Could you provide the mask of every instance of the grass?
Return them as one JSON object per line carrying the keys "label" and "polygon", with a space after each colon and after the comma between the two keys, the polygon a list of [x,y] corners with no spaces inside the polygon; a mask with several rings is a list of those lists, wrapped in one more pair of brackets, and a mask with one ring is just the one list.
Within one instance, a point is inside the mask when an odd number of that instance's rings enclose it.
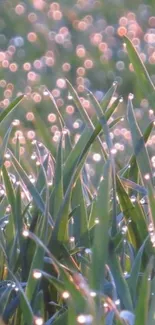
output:
{"label": "grass", "polygon": [[[39,129],[40,138],[32,143],[27,143],[27,147],[34,146],[37,162],[30,160],[26,162],[20,157],[20,144],[17,138],[15,149],[9,145],[9,138],[13,127],[7,130],[2,142],[0,161],[2,187],[0,205],[0,325],[32,325],[51,325],[97,324],[118,325],[153,325],[154,321],[155,285],[154,271],[155,239],[154,230],[155,222],[154,179],[146,144],[155,123],[150,123],[142,135],[137,122],[133,106],[133,95],[129,95],[127,109],[127,117],[133,144],[133,153],[126,166],[118,166],[114,148],[110,133],[111,129],[122,117],[116,119],[110,124],[109,120],[119,104],[119,98],[111,105],[111,100],[118,86],[114,83],[100,104],[90,91],[88,95],[94,109],[96,117],[92,120],[84,109],[78,96],[72,85],[67,81],[68,90],[74,101],[84,123],[85,127],[78,142],[73,145],[71,134],[65,127],[65,122],[58,111],[58,117],[61,128],[59,143],[57,147],[52,144],[44,122],[36,116],[37,125]],[[155,94],[152,82],[132,43],[125,38],[128,53],[138,79],[145,94],[151,106]],[[92,184],[86,166],[87,158],[92,146],[97,142],[104,162],[97,187]],[[24,97],[20,96],[0,115],[0,123],[7,119],[9,114]],[[5,157],[6,151],[10,156],[14,178],[8,171],[5,165]],[[33,179],[29,177],[27,171],[31,168]],[[103,146],[103,138],[107,145],[107,150]],[[52,99],[52,104],[56,105]]]}

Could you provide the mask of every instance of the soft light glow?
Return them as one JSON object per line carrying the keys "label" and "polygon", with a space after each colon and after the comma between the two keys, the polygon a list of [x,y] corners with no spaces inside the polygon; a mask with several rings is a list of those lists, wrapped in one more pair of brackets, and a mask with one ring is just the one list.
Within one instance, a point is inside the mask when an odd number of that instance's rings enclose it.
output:
{"label": "soft light glow", "polygon": [[86,315],[82,314],[77,317],[77,322],[80,324],[91,324],[93,320],[93,316],[91,315]]}
{"label": "soft light glow", "polygon": [[68,291],[64,291],[62,294],[62,298],[64,299],[68,299],[70,296],[70,295]]}
{"label": "soft light glow", "polygon": [[42,277],[42,273],[36,270],[34,270],[33,273],[33,277],[36,279],[40,279]]}
{"label": "soft light glow", "polygon": [[44,321],[42,317],[35,317],[34,320],[34,324],[37,325],[43,325],[44,323]]}
{"label": "soft light glow", "polygon": [[29,231],[28,230],[24,230],[22,234],[23,234],[24,237],[28,237],[29,235]]}

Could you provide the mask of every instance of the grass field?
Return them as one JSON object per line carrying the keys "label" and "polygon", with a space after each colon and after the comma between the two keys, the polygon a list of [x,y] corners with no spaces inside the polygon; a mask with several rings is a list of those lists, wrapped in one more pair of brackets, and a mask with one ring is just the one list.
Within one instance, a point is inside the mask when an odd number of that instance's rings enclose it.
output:
{"label": "grass field", "polygon": [[[37,139],[26,139],[24,145],[20,143],[20,137],[18,133],[14,144],[9,142],[12,133],[13,123],[8,127],[2,139],[0,155],[1,180],[0,219],[0,309],[1,319],[0,324],[19,325],[28,324],[45,325],[102,324],[154,325],[154,297],[155,283],[154,279],[155,213],[154,175],[153,170],[154,158],[149,156],[147,144],[154,126],[153,120],[146,126],[143,135],[138,126],[133,106],[134,96],[129,94],[125,116],[129,126],[132,143],[132,154],[125,165],[117,161],[117,147],[113,145],[112,129],[118,123],[120,118],[112,118],[121,100],[115,96],[118,83],[114,83],[99,103],[93,93],[87,90],[87,95],[94,111],[93,117],[89,115],[83,106],[75,89],[67,79],[66,84],[70,98],[75,104],[83,122],[84,126],[79,137],[75,139],[74,135],[66,126],[66,122],[59,109],[51,93],[49,94],[60,129],[55,144],[44,122],[36,113],[35,117],[38,133]],[[124,38],[127,53],[135,71],[136,78],[140,80],[141,89],[150,106],[154,111],[154,87],[147,71],[129,38]],[[11,113],[15,117],[22,102],[27,99],[22,95],[14,100],[0,115],[1,128],[9,123]],[[98,179],[96,183],[92,182],[92,171],[97,169],[97,163],[102,159],[102,167],[98,172]],[[98,152],[92,154],[95,143],[98,147]],[[26,160],[21,153],[23,145],[26,153]],[[92,155],[95,163],[95,168],[90,162]],[[128,150],[124,146],[123,154],[128,155]]]}
{"label": "grass field", "polygon": [[0,175],[0,325],[155,325],[155,152],[154,114],[155,108],[155,53],[154,49],[155,31],[154,1],[92,1],[81,1],[64,0],[56,2],[39,0],[17,1],[2,0],[0,4]]}

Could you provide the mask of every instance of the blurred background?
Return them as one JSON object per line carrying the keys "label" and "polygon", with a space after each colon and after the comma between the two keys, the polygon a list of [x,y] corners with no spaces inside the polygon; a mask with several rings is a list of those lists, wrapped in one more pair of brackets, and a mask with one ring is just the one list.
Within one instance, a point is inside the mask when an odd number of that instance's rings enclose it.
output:
{"label": "blurred background", "polygon": [[[12,140],[14,144],[18,134],[24,144],[25,137],[32,141],[36,138],[35,110],[37,110],[49,131],[53,142],[58,143],[60,132],[57,123],[57,117],[53,109],[46,87],[50,90],[66,122],[66,126],[72,130],[76,140],[84,127],[77,113],[76,107],[67,89],[65,79],[69,79],[79,94],[82,104],[89,114],[93,115],[93,109],[86,94],[86,89],[90,89],[100,101],[113,82],[117,80],[118,86],[116,96],[123,96],[124,102],[120,103],[118,112],[114,115],[124,115],[126,107],[126,101],[129,93],[133,93],[135,97],[134,103],[136,115],[143,129],[149,121],[154,118],[153,112],[146,99],[142,97],[139,87],[140,80],[136,79],[123,44],[123,35],[127,35],[131,39],[147,68],[154,83],[155,81],[155,1],[125,0],[63,0],[55,2],[48,0],[29,0],[20,2],[16,0],[0,0],[0,110],[4,110],[15,96],[24,93],[28,96],[13,116],[16,129]],[[117,151],[122,155],[127,142],[130,146],[130,134],[125,121],[121,121],[111,133]],[[155,144],[155,138],[153,134],[148,145]],[[97,154],[93,160],[100,161],[100,157]]]}

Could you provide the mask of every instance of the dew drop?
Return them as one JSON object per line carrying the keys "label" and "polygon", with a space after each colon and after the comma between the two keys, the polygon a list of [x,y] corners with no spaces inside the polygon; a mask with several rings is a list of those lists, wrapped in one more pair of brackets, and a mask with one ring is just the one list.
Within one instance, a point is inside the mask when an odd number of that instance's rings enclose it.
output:
{"label": "dew drop", "polygon": [[96,295],[96,292],[92,291],[91,293],[90,291],[90,296],[92,297],[96,297],[97,293]]}
{"label": "dew drop", "polygon": [[75,236],[74,238],[73,236],[69,238],[69,241],[72,243],[76,242],[75,241]]}
{"label": "dew drop", "polygon": [[120,305],[120,300],[118,298],[115,302],[115,305]]}
{"label": "dew drop", "polygon": [[44,90],[43,93],[44,96],[48,96],[49,94],[50,93],[46,90]]}
{"label": "dew drop", "polygon": [[85,251],[86,254],[92,254],[92,250],[90,248],[86,248]]}
{"label": "dew drop", "polygon": [[114,149],[111,149],[111,154],[115,155],[117,153],[117,149],[116,148],[112,148]]}
{"label": "dew drop", "polygon": [[72,96],[69,92],[68,94],[68,99],[71,100],[74,98]]}
{"label": "dew drop", "polygon": [[24,237],[28,237],[29,235],[29,231],[28,230],[24,230],[22,234]]}
{"label": "dew drop", "polygon": [[36,279],[40,279],[42,277],[42,273],[40,271],[34,270],[33,271],[33,277]]}
{"label": "dew drop", "polygon": [[94,155],[92,156],[94,161],[99,162],[101,159],[101,155],[97,153],[94,153],[96,154],[92,154]]}
{"label": "dew drop", "polygon": [[122,229],[122,234],[126,234],[126,233],[128,229],[128,227],[127,226],[123,226]]}
{"label": "dew drop", "polygon": [[123,98],[122,96],[119,100],[120,104],[121,103],[123,102]]}
{"label": "dew drop", "polygon": [[68,291],[64,291],[62,294],[62,298],[64,299],[68,299],[70,296],[70,295]]}
{"label": "dew drop", "polygon": [[34,320],[34,324],[37,325],[43,325],[44,323],[44,321],[42,317],[35,317]]}
{"label": "dew drop", "polygon": [[143,197],[140,201],[141,204],[145,204],[146,202],[144,198]]}
{"label": "dew drop", "polygon": [[18,292],[19,290],[19,288],[17,287],[15,287],[15,291]]}
{"label": "dew drop", "polygon": [[93,316],[88,314],[89,315],[86,315],[82,314],[77,317],[77,322],[80,324],[91,324],[93,321]]}
{"label": "dew drop", "polygon": [[130,200],[132,201],[130,202],[136,202],[136,196],[132,195],[134,196],[131,196]]}
{"label": "dew drop", "polygon": [[128,96],[129,101],[130,100],[133,100],[134,98],[134,96],[131,92]]}
{"label": "dew drop", "polygon": [[147,181],[148,180],[150,179],[150,174],[148,173],[149,174],[145,174],[144,177]]}
{"label": "dew drop", "polygon": [[112,85],[115,86],[118,84],[117,80],[116,82],[115,80]]}

